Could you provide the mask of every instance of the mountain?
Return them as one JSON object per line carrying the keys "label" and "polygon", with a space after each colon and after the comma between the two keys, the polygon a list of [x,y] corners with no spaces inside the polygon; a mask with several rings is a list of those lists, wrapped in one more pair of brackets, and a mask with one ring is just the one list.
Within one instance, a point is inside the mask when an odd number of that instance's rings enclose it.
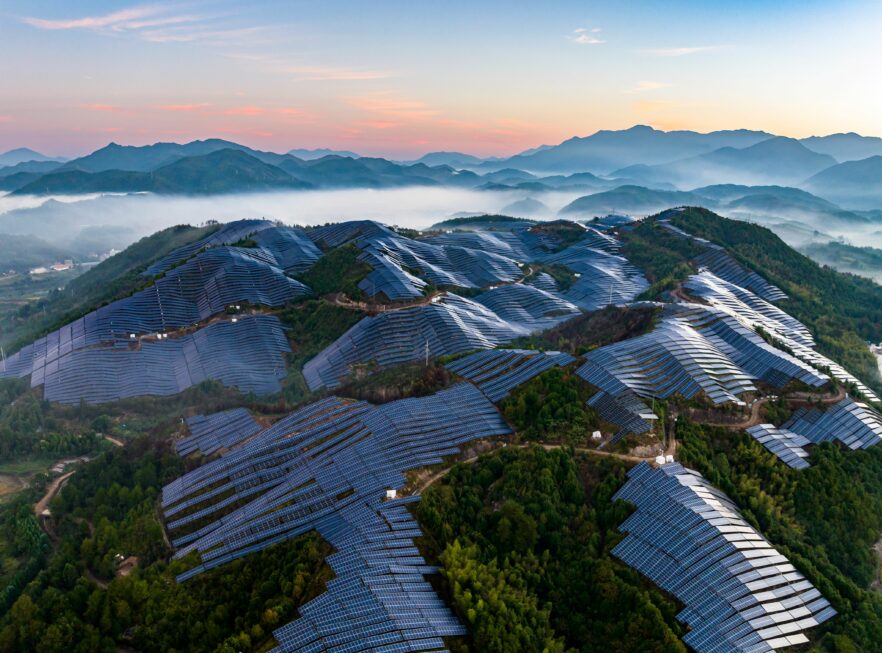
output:
{"label": "mountain", "polygon": [[190,156],[199,156],[226,149],[235,149],[253,152],[250,148],[228,141],[217,139],[210,139],[202,141],[194,141],[186,144],[168,143],[158,143],[146,146],[125,146],[112,143],[86,156],[68,161],[61,170],[75,170],[94,173],[114,170],[123,171],[148,172],[170,163],[175,160]]}
{"label": "mountain", "polygon": [[817,173],[804,183],[803,187],[809,191],[849,208],[869,209],[882,207],[882,155],[855,161],[850,161],[835,165]]}
{"label": "mountain", "polygon": [[57,161],[27,161],[0,168],[0,178],[2,178],[21,173],[35,173],[44,174],[60,167],[62,164]]}
{"label": "mountain", "polygon": [[814,242],[799,248],[801,252],[820,264],[829,266],[839,271],[866,277],[874,280],[878,283],[882,283],[882,249],[870,247],[858,247],[839,242],[833,241],[824,243]]}
{"label": "mountain", "polygon": [[833,157],[811,151],[797,140],[784,137],[774,137],[745,148],[724,147],[705,154],[680,160],[671,163],[635,170],[633,166],[617,170],[614,175],[619,177],[636,176],[642,179],[649,178],[656,182],[667,181],[680,187],[689,187],[698,184],[740,184],[753,185],[762,184],[793,185],[826,168],[837,164]]}
{"label": "mountain", "polygon": [[545,218],[552,216],[554,212],[544,203],[533,198],[528,197],[511,203],[504,207],[501,212],[502,214],[522,218],[530,218],[534,217]]}
{"label": "mountain", "polygon": [[0,234],[0,274],[5,274],[11,270],[18,272],[26,272],[33,268],[50,264],[69,258],[68,252],[31,235]]}
{"label": "mountain", "polygon": [[422,163],[429,166],[446,165],[456,168],[463,168],[477,166],[485,162],[485,160],[475,156],[459,152],[445,152],[441,151],[428,153],[411,163]]}
{"label": "mountain", "polygon": [[47,162],[50,161],[60,162],[66,159],[58,157],[50,157],[28,148],[17,148],[0,154],[0,166],[13,166],[21,163],[33,161]]}
{"label": "mountain", "polygon": [[304,160],[313,160],[328,156],[336,156],[354,158],[358,158],[361,156],[351,151],[339,150],[334,150],[326,148],[320,148],[316,149],[292,149],[286,154]]}
{"label": "mountain", "polygon": [[61,169],[50,173],[18,189],[16,194],[41,194],[64,193],[73,194],[97,192],[141,192],[145,191],[170,194],[209,194],[290,188],[307,188],[312,186],[295,178],[281,169],[262,162],[240,150],[226,149],[199,156],[187,157],[161,167],[152,172],[140,172],[113,170],[92,173],[79,170]]}
{"label": "mountain", "polygon": [[664,163],[709,152],[722,147],[747,147],[772,137],[769,133],[745,130],[720,131],[703,134],[691,131],[677,131],[665,132],[646,126],[639,125],[629,129],[618,131],[600,131],[588,137],[576,137],[534,153],[518,155],[498,163],[484,164],[484,168],[514,167],[534,172],[541,171],[560,173],[569,172],[590,172],[604,174],[627,166],[639,164],[651,165]]}
{"label": "mountain", "polygon": [[606,191],[578,198],[560,210],[560,215],[587,217],[622,212],[637,215],[647,215],[674,206],[708,204],[702,198],[692,193],[677,191],[654,190],[638,186],[626,185]]}
{"label": "mountain", "polygon": [[827,136],[803,138],[800,142],[813,151],[833,156],[838,162],[843,162],[863,159],[873,156],[882,155],[882,138],[862,136],[853,132],[833,134]]}
{"label": "mountain", "polygon": [[[75,194],[99,192],[151,192],[163,194],[203,194],[244,192],[277,189],[336,188],[386,188],[421,185],[476,186],[481,178],[473,172],[454,169],[448,166],[400,165],[385,160],[365,157],[356,159],[332,155],[309,161],[290,156],[258,152],[239,147],[217,150],[207,154],[177,158],[157,168],[145,171],[114,169],[91,172],[65,165],[35,178],[33,173],[19,173],[4,180],[0,177],[0,185],[19,194]],[[122,148],[124,161],[118,160],[120,164],[147,168],[147,161],[169,154],[169,149]],[[91,162],[101,168],[109,162],[108,156],[120,147],[102,148]],[[139,154],[147,155],[143,161],[138,158]]]}

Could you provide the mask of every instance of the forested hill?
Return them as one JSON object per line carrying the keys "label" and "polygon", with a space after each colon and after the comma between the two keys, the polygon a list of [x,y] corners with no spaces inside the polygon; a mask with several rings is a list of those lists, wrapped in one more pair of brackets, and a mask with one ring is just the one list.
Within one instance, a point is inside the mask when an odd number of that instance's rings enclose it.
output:
{"label": "forested hill", "polygon": [[702,208],[689,208],[684,210],[667,212],[658,217],[669,217],[674,225],[723,246],[740,261],[786,292],[789,298],[779,303],[783,309],[810,327],[822,352],[841,364],[878,391],[882,390],[882,381],[875,358],[868,350],[867,343],[882,343],[882,286],[863,277],[839,272],[829,267],[820,265],[787,245],[769,229],[751,223],[728,219]]}
{"label": "forested hill", "polygon": [[[640,221],[534,222],[493,215],[454,219],[423,233],[365,221],[301,229],[261,220],[169,228],[139,242],[44,299],[5,314],[3,337],[21,345],[103,304],[102,314],[173,312],[179,287],[245,289],[244,295],[224,295],[201,323],[150,330],[77,349],[74,364],[93,354],[124,357],[194,342],[213,371],[258,333],[210,346],[196,338],[202,328],[248,328],[248,320],[278,320],[283,359],[248,357],[241,369],[284,371],[274,389],[245,391],[210,374],[187,387],[151,396],[143,379],[172,377],[186,368],[157,363],[124,367],[131,394],[56,402],[44,376],[0,379],[0,484],[27,475],[27,484],[0,501],[0,650],[27,653],[201,653],[337,651],[347,637],[355,650],[365,627],[411,649],[460,653],[687,653],[700,631],[722,640],[729,631],[692,617],[704,602],[704,578],[680,585],[684,550],[710,578],[722,578],[750,613],[768,608],[803,637],[791,653],[882,653],[882,603],[877,546],[882,529],[882,416],[863,404],[859,446],[851,447],[837,427],[799,446],[799,468],[747,430],[835,416],[858,405],[855,378],[822,372],[839,363],[879,392],[882,384],[865,342],[882,340],[882,286],[814,264],[764,228],[723,218],[703,209],[679,208]],[[735,542],[701,510],[650,515],[638,501],[617,500],[634,478],[683,466],[702,475],[741,538]],[[749,573],[726,567],[718,553],[748,541],[760,563]],[[312,363],[338,351],[370,354],[328,365],[328,386],[309,382]],[[758,279],[772,298],[718,308]],[[427,604],[426,629],[403,629],[414,595]],[[814,367],[793,352],[813,334],[827,361]],[[107,368],[72,367],[78,386],[101,385]],[[774,586],[739,586],[773,560]],[[632,546],[649,565],[663,559],[665,568],[655,576],[622,552]],[[372,609],[340,620],[334,607],[346,600]],[[711,279],[732,294],[701,295],[698,281]],[[299,290],[277,299],[247,293],[278,286]],[[762,309],[777,320],[774,334],[754,318]],[[751,638],[764,627],[744,621],[740,637]],[[317,620],[337,630],[325,638],[313,634]],[[200,276],[213,262],[230,275]],[[384,602],[365,596],[376,580]],[[770,587],[795,602],[783,608]],[[726,261],[705,263],[709,250]]]}

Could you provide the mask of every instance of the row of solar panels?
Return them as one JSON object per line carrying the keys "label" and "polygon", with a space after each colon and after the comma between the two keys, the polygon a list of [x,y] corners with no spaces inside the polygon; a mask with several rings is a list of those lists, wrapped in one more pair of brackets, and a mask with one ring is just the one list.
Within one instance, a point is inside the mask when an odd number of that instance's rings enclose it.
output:
{"label": "row of solar panels", "polygon": [[261,430],[260,426],[251,416],[247,409],[238,408],[206,416],[198,415],[190,417],[186,420],[190,435],[176,442],[176,450],[179,455],[185,456],[195,453],[204,456],[210,455],[220,450],[232,448]]}
{"label": "row of solar panels", "polygon": [[[703,271],[687,280],[684,286],[691,294],[704,300],[717,309],[734,317],[750,330],[761,328],[781,344],[782,348],[792,353],[793,359],[809,370],[825,370],[840,382],[854,385],[863,396],[872,401],[878,401],[878,397],[868,387],[838,364],[814,350],[814,342],[809,330],[796,319],[749,291],[724,281],[708,271]],[[808,377],[822,377],[827,375],[812,371],[807,377],[796,377],[810,385],[819,385]],[[769,381],[775,385],[783,385],[773,379]],[[761,373],[757,378],[765,378]]]}
{"label": "row of solar panels", "polygon": [[761,653],[808,642],[805,631],[833,617],[835,611],[817,589],[741,517],[737,508],[723,493],[713,487],[698,473],[671,462],[655,469],[643,462],[628,472],[628,480],[613,498],[632,502],[638,508],[618,529],[627,536],[612,550],[613,555],[637,570],[685,606],[676,618],[691,629],[682,640],[698,653]]}
{"label": "row of solar panels", "polygon": [[[333,651],[438,651],[444,648],[443,638],[466,634],[462,627],[424,577],[438,570],[427,565],[412,541],[423,533],[404,505],[419,498],[386,500],[387,489],[403,486],[405,470],[436,464],[471,440],[508,434],[509,429],[494,406],[472,384],[459,384],[429,397],[401,400],[380,406],[332,397],[310,404],[255,434],[237,411],[190,420],[200,439],[225,439],[227,446],[221,456],[182,476],[163,488],[162,505],[178,558],[197,550],[201,563],[179,576],[180,580],[315,529],[336,551],[327,560],[335,575],[322,595],[300,607],[298,619],[276,630],[277,653]],[[232,421],[242,424],[238,437],[227,432]]]}
{"label": "row of solar panels", "polygon": [[214,380],[245,393],[268,394],[280,391],[280,380],[286,376],[285,354],[290,348],[281,325],[276,317],[259,315],[241,319],[237,322],[227,321],[214,323],[196,332],[173,339],[157,341],[143,341],[133,345],[123,341],[119,346],[92,347],[72,351],[35,370],[31,382],[33,386],[44,385],[44,399],[73,404],[83,401],[89,403],[104,403],[143,395],[170,396],[206,380]]}
{"label": "row of solar panels", "polygon": [[[208,378],[240,388],[244,392],[265,393],[279,391],[278,379],[285,375],[283,355],[288,349],[277,320],[245,322],[241,327],[217,325],[169,340],[162,337],[166,332],[189,328],[224,311],[227,307],[244,303],[275,307],[311,292],[305,285],[285,275],[284,270],[303,270],[313,264],[322,253],[301,229],[274,226],[266,221],[245,220],[226,225],[206,239],[174,251],[149,269],[160,276],[147,288],[102,307],[27,346],[0,363],[0,377],[31,375],[31,386],[45,385],[45,398],[70,403],[81,401],[102,402],[140,395],[170,395]],[[246,325],[256,325],[252,332],[243,338],[240,352],[229,334],[245,332]],[[251,234],[257,246],[245,248],[227,246]],[[139,340],[145,334],[159,334],[158,340]]]}
{"label": "row of solar panels", "polygon": [[[384,367],[422,360],[426,357],[435,357],[457,354],[477,349],[488,349],[532,332],[535,327],[504,320],[486,306],[478,301],[447,293],[429,304],[364,318],[304,366],[303,373],[310,388],[314,390],[322,387],[335,388],[358,365],[375,365]],[[558,321],[571,315],[558,316]]]}
{"label": "row of solar panels", "polygon": [[785,464],[796,469],[808,468],[808,454],[804,447],[825,442],[839,442],[850,449],[866,449],[882,442],[882,416],[867,405],[847,397],[826,410],[815,408],[799,408],[780,428],[770,424],[760,424],[747,429],[748,433],[775,455]]}
{"label": "row of solar panels", "polygon": [[497,349],[477,352],[446,364],[447,369],[467,379],[477,386],[491,401],[498,402],[508,396],[511,391],[546,371],[556,366],[561,367],[573,363],[576,359],[569,354],[558,352],[545,352],[533,350],[505,349]]}
{"label": "row of solar panels", "polygon": [[658,221],[659,225],[676,235],[690,239],[703,246],[704,251],[696,257],[694,262],[701,267],[706,268],[722,279],[747,290],[768,301],[779,301],[787,298],[786,294],[779,288],[769,282],[761,276],[738,263],[724,248],[705,239],[694,236],[674,226],[669,219],[665,218]]}

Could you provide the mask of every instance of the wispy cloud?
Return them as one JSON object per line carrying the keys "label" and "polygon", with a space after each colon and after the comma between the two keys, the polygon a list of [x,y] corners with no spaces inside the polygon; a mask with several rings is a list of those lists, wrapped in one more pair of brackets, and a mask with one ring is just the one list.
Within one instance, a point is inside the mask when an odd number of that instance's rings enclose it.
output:
{"label": "wispy cloud", "polygon": [[39,29],[52,30],[87,29],[93,30],[105,28],[114,29],[127,29],[131,23],[160,13],[162,9],[156,6],[141,6],[126,9],[99,16],[92,16],[79,18],[54,20],[31,17],[22,18],[23,22]]}
{"label": "wispy cloud", "polygon": [[9,115],[0,115],[0,123],[8,123],[13,121],[14,120],[13,116]]}
{"label": "wispy cloud", "polygon": [[158,29],[141,31],[140,36],[143,40],[155,43],[183,43],[202,42],[218,46],[229,45],[233,43],[247,44],[263,38],[270,28],[259,26],[226,29],[205,27],[190,24]]}
{"label": "wispy cloud", "polygon": [[297,79],[311,81],[360,81],[382,79],[391,77],[391,74],[383,71],[317,66],[289,66],[284,69],[290,73]]}
{"label": "wispy cloud", "polygon": [[36,28],[46,30],[86,30],[104,34],[129,34],[146,41],[157,43],[179,43],[204,42],[216,45],[223,45],[253,43],[258,36],[264,43],[269,27],[233,25],[222,15],[200,15],[176,12],[173,6],[156,4],[138,6],[102,15],[67,19],[49,19],[34,17],[23,17],[22,22]]}
{"label": "wispy cloud", "polygon": [[115,105],[95,103],[89,104],[81,104],[80,108],[85,110],[97,112],[120,112],[123,110],[122,107]]}
{"label": "wispy cloud", "polygon": [[722,46],[716,45],[710,45],[712,46],[681,47],[641,50],[645,54],[657,57],[677,57],[718,50]]}
{"label": "wispy cloud", "polygon": [[387,92],[383,92],[360,96],[347,98],[347,103],[356,108],[380,116],[390,122],[393,120],[406,121],[422,120],[436,116],[439,112],[421,101],[402,98]]}
{"label": "wispy cloud", "polygon": [[256,106],[242,106],[240,107],[234,107],[226,110],[222,113],[227,116],[255,116],[265,114],[266,109]]}
{"label": "wispy cloud", "polygon": [[671,87],[670,83],[654,81],[639,81],[635,86],[625,91],[625,93],[642,93]]}
{"label": "wispy cloud", "polygon": [[606,41],[599,36],[601,29],[596,27],[591,29],[585,28],[576,28],[567,38],[572,42],[581,45],[596,45],[605,43]]}
{"label": "wispy cloud", "polygon": [[157,108],[164,111],[177,112],[192,112],[201,110],[210,107],[211,105],[207,103],[195,103],[193,104],[171,104],[158,106]]}
{"label": "wispy cloud", "polygon": [[305,64],[284,59],[271,55],[248,52],[232,52],[224,54],[228,58],[253,64],[270,73],[289,76],[297,81],[367,81],[391,78],[397,75],[388,71],[357,67]]}

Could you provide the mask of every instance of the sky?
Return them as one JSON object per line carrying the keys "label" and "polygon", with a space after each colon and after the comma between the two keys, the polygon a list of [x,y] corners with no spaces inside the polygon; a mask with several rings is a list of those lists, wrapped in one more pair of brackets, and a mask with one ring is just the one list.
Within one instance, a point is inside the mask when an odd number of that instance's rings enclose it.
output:
{"label": "sky", "polygon": [[507,156],[541,144],[555,144],[574,136],[646,123],[660,129],[759,129],[794,137],[850,131],[882,136],[882,88],[877,79],[882,55],[882,3],[861,1],[694,0],[581,2],[457,1],[251,1],[200,0],[172,3],[0,0],[0,151],[26,146],[51,155],[77,156],[112,142],[133,145],[220,137],[270,151],[326,147],[406,160],[430,151],[463,151],[481,156]]}

